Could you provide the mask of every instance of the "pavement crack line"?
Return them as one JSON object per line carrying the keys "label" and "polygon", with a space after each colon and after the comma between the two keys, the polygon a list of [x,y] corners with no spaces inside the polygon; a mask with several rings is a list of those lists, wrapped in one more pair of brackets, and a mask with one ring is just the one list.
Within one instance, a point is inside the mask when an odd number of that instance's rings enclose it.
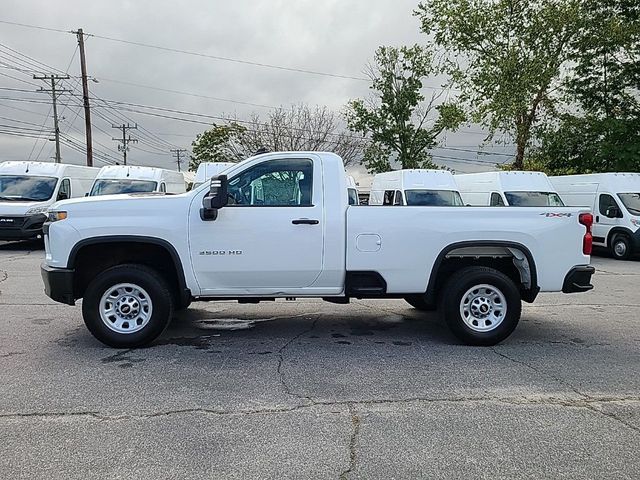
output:
{"label": "pavement crack line", "polygon": [[339,479],[342,480],[347,480],[352,472],[355,468],[357,461],[357,450],[361,425],[361,419],[353,403],[349,402],[347,405],[350,417],[351,425],[351,433],[348,446],[349,460],[348,468],[341,472]]}
{"label": "pavement crack line", "polygon": [[394,399],[375,399],[326,401],[316,400],[304,405],[297,405],[286,407],[276,407],[241,410],[229,410],[199,407],[169,410],[145,413],[120,415],[112,415],[95,411],[22,412],[6,413],[0,413],[0,419],[53,418],[80,418],[84,417],[96,419],[100,421],[110,421],[148,419],[178,415],[197,414],[220,416],[235,416],[284,414],[298,411],[302,411],[315,407],[321,407],[348,406],[353,429],[351,438],[355,449],[357,444],[361,421],[360,416],[356,410],[356,406],[367,407],[382,405],[398,405],[414,403],[423,404],[445,404],[468,403],[472,404],[491,403],[500,403],[516,406],[551,406],[575,408],[584,408],[612,418],[639,432],[639,428],[629,424],[615,415],[598,409],[599,405],[626,403],[640,403],[640,397],[592,397],[577,399],[533,396],[529,397],[503,397],[485,396],[478,397],[427,398],[417,397]]}
{"label": "pavement crack line", "polygon": [[572,390],[576,394],[588,399],[590,398],[589,396],[580,391],[572,385],[562,379],[537,368],[531,365],[526,362],[516,359],[506,354],[500,352],[494,347],[490,347],[490,350],[497,355],[514,363],[524,366],[529,369],[535,372],[545,376],[565,386]]}
{"label": "pavement crack line", "polygon": [[304,335],[309,333],[314,330],[318,320],[317,317],[311,324],[311,326],[302,331],[290,339],[284,344],[280,348],[277,353],[278,357],[277,372],[279,380],[286,394],[293,397],[306,401],[310,404],[314,403],[313,399],[310,397],[293,391],[291,387],[286,380],[285,375],[283,371],[284,357],[286,349],[295,341]]}
{"label": "pavement crack line", "polygon": [[598,408],[593,404],[587,402],[586,408],[601,415],[611,419],[639,433],[640,433],[640,427],[634,425],[621,418],[617,415],[612,412],[607,412]]}

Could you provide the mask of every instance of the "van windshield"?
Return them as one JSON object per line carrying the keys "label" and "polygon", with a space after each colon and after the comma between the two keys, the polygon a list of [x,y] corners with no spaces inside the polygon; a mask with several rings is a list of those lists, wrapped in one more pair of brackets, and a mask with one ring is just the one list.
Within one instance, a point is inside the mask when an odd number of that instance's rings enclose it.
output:
{"label": "van windshield", "polygon": [[620,193],[618,195],[620,199],[629,212],[629,213],[633,215],[640,216],[640,193]]}
{"label": "van windshield", "polygon": [[559,206],[565,206],[559,195],[557,193],[549,192],[530,192],[527,191],[523,192],[504,192],[509,205],[519,207],[536,207]]}
{"label": "van windshield", "polygon": [[463,202],[459,192],[446,190],[405,190],[406,205],[413,206],[463,206]]}
{"label": "van windshield", "polygon": [[51,198],[54,192],[58,179],[54,177],[31,176],[25,175],[18,176],[12,175],[0,175],[0,201],[45,201]]}
{"label": "van windshield", "polygon": [[94,183],[90,195],[91,196],[119,194],[155,192],[157,186],[157,182],[140,180],[100,179]]}

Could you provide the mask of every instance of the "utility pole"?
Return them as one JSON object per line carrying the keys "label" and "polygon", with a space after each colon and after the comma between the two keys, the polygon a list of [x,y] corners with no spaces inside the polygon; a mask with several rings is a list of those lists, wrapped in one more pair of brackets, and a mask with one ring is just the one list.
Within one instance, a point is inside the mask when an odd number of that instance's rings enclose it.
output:
{"label": "utility pole", "polygon": [[91,120],[89,98],[88,83],[86,65],[83,29],[79,28],[75,33],[77,36],[79,48],[82,80],[83,96],[85,123],[86,145],[86,162],[87,166],[93,166],[92,132],[91,125]]}
{"label": "utility pole", "polygon": [[57,110],[57,96],[61,93],[69,92],[72,91],[64,88],[56,89],[56,84],[58,80],[70,79],[69,75],[59,75],[51,74],[49,75],[34,75],[32,79],[41,80],[50,80],[51,89],[40,88],[38,91],[43,92],[50,92],[52,96],[54,121],[55,143],[56,152],[55,159],[56,164],[61,162],[59,135],[59,128]]}
{"label": "utility pole", "polygon": [[123,164],[127,166],[127,152],[129,149],[128,144],[132,142],[137,144],[138,140],[131,137],[130,134],[127,138],[127,130],[132,129],[137,129],[137,124],[132,125],[128,124],[116,125],[112,125],[112,127],[117,129],[122,130],[122,138],[112,138],[112,140],[117,141],[122,143],[117,146],[119,151],[123,152]]}
{"label": "utility pole", "polygon": [[178,172],[182,171],[181,170],[181,165],[182,161],[181,156],[187,152],[187,150],[178,148],[179,149],[170,149],[170,151],[177,160],[176,160]]}

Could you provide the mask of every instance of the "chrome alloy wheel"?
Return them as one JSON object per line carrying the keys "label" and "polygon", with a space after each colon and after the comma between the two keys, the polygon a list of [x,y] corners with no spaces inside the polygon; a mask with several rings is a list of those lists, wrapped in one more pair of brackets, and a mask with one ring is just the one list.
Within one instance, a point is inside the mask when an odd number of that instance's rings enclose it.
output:
{"label": "chrome alloy wheel", "polygon": [[148,294],[144,289],[137,285],[128,283],[120,283],[106,290],[99,303],[100,316],[104,324],[110,329],[115,332],[123,334],[129,334],[134,333],[144,328],[149,321],[152,315],[152,302]]}
{"label": "chrome alloy wheel", "polygon": [[463,295],[460,304],[460,315],[467,327],[477,332],[487,332],[493,330],[499,326],[505,318],[507,311],[507,304],[505,296],[499,289],[494,286],[486,284],[481,284],[472,287]]}

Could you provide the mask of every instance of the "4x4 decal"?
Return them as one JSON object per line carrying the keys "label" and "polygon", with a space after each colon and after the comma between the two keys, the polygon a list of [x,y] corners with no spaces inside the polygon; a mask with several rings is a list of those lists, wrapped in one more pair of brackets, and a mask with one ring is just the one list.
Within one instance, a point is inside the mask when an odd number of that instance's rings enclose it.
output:
{"label": "4x4 decal", "polygon": [[568,218],[573,216],[573,214],[571,213],[559,213],[551,212],[547,212],[545,213],[540,213],[541,216],[545,216],[547,218],[551,218],[564,217]]}

